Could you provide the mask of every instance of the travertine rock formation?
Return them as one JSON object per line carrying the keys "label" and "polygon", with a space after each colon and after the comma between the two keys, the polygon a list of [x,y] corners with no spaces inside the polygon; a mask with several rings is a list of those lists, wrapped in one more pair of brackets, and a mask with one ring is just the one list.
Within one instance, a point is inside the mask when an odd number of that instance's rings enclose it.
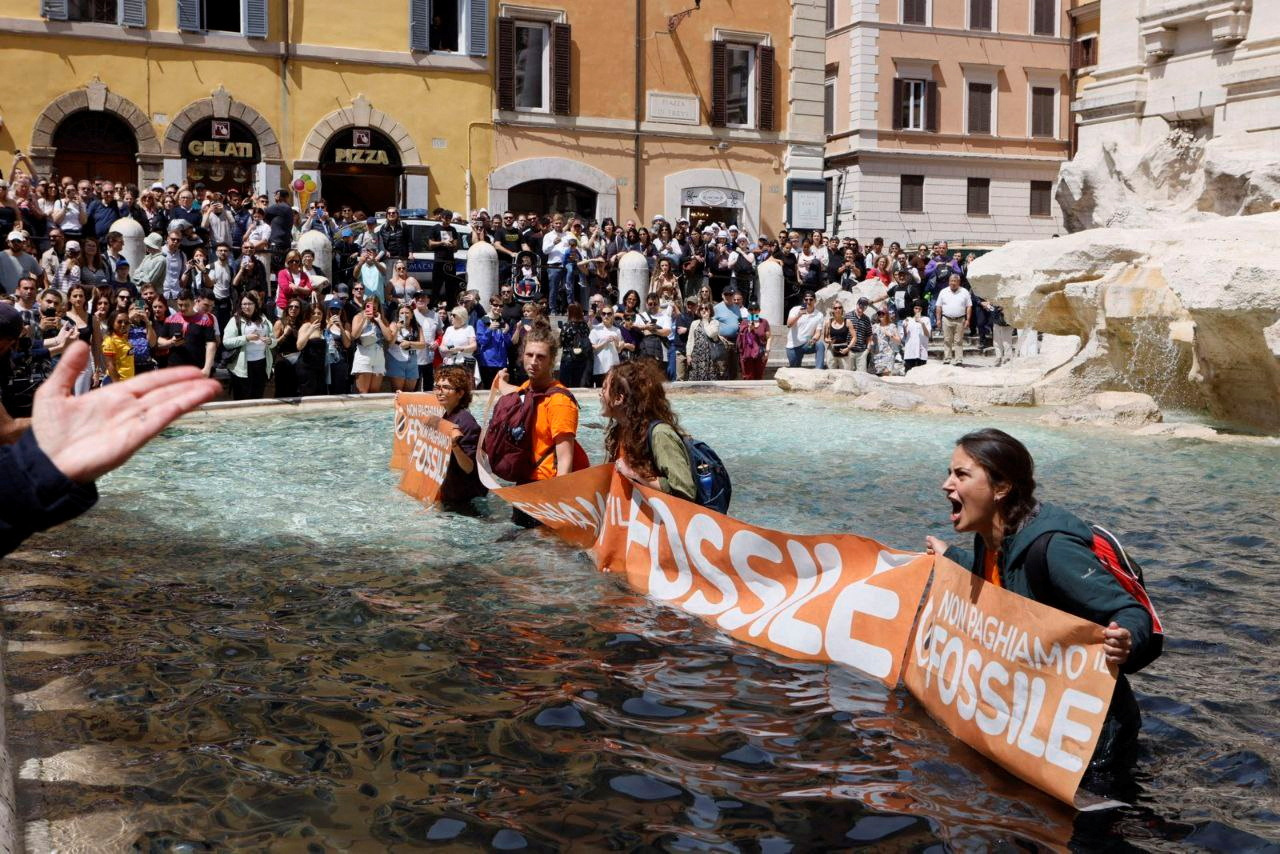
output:
{"label": "travertine rock formation", "polygon": [[1038,403],[1069,403],[1101,389],[1150,393],[1163,407],[1206,407],[1213,416],[1267,432],[1280,432],[1280,212],[1245,217],[1216,218],[1149,229],[1111,228],[1080,232],[1051,240],[1014,242],[975,261],[968,274],[976,292],[996,297],[1012,323],[1059,335],[1079,335],[1084,343],[1076,357],[1035,385]]}
{"label": "travertine rock formation", "polygon": [[1242,134],[1209,138],[1175,126],[1165,137],[1145,147],[1110,140],[1081,150],[1072,160],[1062,165],[1055,195],[1064,215],[1064,225],[1069,232],[1102,227],[1154,227],[1174,223],[1269,212],[1280,198],[1280,152],[1254,144]]}

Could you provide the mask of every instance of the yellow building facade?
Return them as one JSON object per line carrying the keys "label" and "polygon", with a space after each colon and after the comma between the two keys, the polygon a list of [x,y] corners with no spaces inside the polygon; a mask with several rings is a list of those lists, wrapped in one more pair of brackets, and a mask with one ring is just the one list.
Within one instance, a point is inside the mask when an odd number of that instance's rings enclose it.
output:
{"label": "yellow building facade", "polygon": [[41,173],[130,181],[145,186],[157,181],[266,192],[302,180],[334,204],[350,203],[369,212],[386,205],[462,208],[467,202],[469,174],[488,174],[493,149],[486,125],[492,104],[488,0],[456,0],[456,8],[432,21],[430,0],[391,0],[357,5],[324,0],[11,0],[0,9],[0,77],[10,82],[0,94],[0,165],[7,169],[18,150],[29,155]]}

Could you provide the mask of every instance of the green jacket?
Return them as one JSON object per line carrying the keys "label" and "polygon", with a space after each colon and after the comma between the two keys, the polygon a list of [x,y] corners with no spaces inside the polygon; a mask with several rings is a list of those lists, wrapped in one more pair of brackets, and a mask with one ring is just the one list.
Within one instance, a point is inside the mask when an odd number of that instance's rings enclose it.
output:
{"label": "green jacket", "polygon": [[140,287],[149,284],[159,288],[163,282],[166,270],[166,257],[163,252],[155,252],[146,255],[140,262],[137,269],[133,270],[130,278],[134,284]]}
{"label": "green jacket", "polygon": [[[1046,604],[1103,626],[1113,621],[1131,632],[1133,652],[1140,650],[1153,636],[1150,615],[1114,578],[1100,563],[1091,548],[1093,537],[1092,529],[1076,516],[1052,504],[1042,504],[1038,515],[1019,531],[1003,539],[999,563],[999,576],[1003,588],[1035,600],[1024,564],[1027,550],[1038,537],[1047,532],[1053,531],[1046,553],[1049,581],[1055,595],[1054,600]],[[980,536],[975,536],[973,552],[952,546],[944,556],[981,576],[986,546]]]}

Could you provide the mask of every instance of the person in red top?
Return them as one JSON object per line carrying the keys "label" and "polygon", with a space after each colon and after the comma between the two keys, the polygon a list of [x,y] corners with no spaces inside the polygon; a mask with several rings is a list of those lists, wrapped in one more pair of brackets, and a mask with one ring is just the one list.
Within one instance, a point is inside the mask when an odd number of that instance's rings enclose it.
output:
{"label": "person in red top", "polygon": [[[579,411],[573,396],[567,392],[548,395],[538,404],[531,450],[534,460],[539,461],[532,478],[534,482],[565,475],[590,465],[585,452],[576,441]],[[537,323],[525,334],[521,349],[521,365],[530,379],[519,386],[508,384],[506,370],[500,372],[497,377],[500,392],[504,394],[521,392],[531,389],[539,393],[555,387],[564,388],[552,373],[557,362],[559,346],[558,337],[546,323]],[[536,527],[540,522],[517,508],[513,508],[513,522],[524,527]]]}

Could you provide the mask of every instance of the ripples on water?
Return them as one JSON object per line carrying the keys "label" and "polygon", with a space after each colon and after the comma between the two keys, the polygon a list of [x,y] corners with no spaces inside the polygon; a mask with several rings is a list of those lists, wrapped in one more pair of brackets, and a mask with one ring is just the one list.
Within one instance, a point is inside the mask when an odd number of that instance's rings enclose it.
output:
{"label": "ripples on water", "polygon": [[[1165,658],[1134,680],[1146,717],[1137,806],[1100,817],[1081,817],[993,767],[933,724],[909,696],[842,669],[789,661],[725,638],[698,621],[629,592],[566,546],[535,532],[511,539],[498,501],[491,520],[434,515],[399,493],[388,470],[390,413],[246,419],[174,432],[103,483],[100,507],[5,561],[11,745],[25,768],[18,795],[25,820],[48,820],[49,845],[76,839],[88,848],[257,847],[321,850],[411,848],[430,842],[504,850],[582,848],[781,851],[891,845],[895,848],[1034,846],[1259,849],[1280,834],[1276,773],[1280,676],[1272,579],[1279,568],[1277,449],[1163,442],[1015,425],[1038,459],[1043,494],[1118,529],[1141,557],[1171,635]],[[735,513],[750,521],[796,532],[853,531],[916,549],[925,531],[944,531],[946,508],[938,492],[952,441],[975,421],[874,416],[810,397],[754,400],[698,396],[678,400],[681,418],[725,457],[735,475]],[[593,401],[584,401],[585,445],[596,454],[600,423]]]}

